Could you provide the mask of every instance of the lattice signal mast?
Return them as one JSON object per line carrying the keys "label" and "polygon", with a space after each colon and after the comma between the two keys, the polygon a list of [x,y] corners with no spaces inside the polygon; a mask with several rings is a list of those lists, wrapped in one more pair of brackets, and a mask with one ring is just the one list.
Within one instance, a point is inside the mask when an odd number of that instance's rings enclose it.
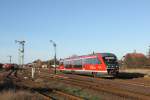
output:
{"label": "lattice signal mast", "polygon": [[7,56],[9,57],[9,62],[11,65],[12,57],[11,55]]}
{"label": "lattice signal mast", "polygon": [[19,62],[19,66],[20,64],[23,68],[24,60],[24,49],[25,41],[24,40],[22,41],[14,40],[16,41],[14,42],[19,44],[18,54],[19,58],[18,57]]}

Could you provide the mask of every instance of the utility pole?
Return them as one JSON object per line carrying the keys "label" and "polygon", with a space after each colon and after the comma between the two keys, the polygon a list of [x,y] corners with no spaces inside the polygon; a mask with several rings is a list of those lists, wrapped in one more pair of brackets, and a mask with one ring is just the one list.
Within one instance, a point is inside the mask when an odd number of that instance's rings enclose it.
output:
{"label": "utility pole", "polygon": [[56,43],[52,40],[49,41],[53,44],[54,50],[54,59],[55,71],[54,71],[56,75]]}
{"label": "utility pole", "polygon": [[25,41],[21,41],[15,40],[16,41],[14,42],[19,44],[18,54],[19,58],[19,65],[23,67],[24,61],[24,49]]}
{"label": "utility pole", "polygon": [[150,57],[150,47],[149,45],[148,57],[149,59]]}
{"label": "utility pole", "polygon": [[7,56],[9,57],[9,61],[11,65],[11,60],[12,56]]}

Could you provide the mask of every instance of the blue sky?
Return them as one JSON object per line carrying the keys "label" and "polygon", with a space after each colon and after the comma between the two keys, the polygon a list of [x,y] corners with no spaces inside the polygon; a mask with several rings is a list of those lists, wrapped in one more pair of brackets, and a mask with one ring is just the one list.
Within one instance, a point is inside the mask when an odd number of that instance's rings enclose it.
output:
{"label": "blue sky", "polygon": [[9,61],[7,55],[13,55],[13,62],[18,62],[18,46],[13,40],[26,40],[25,51],[25,63],[30,62],[36,59],[47,60],[53,58],[53,48],[49,41],[51,39],[55,41],[57,45],[58,58],[62,58],[70,56],[74,54],[81,55],[88,54],[94,51],[97,52],[111,52],[116,54],[120,58],[127,53],[132,52],[135,48],[139,52],[146,54],[148,47],[150,44],[150,0],[0,0],[0,37],[1,35],[0,44],[0,62],[4,63]]}

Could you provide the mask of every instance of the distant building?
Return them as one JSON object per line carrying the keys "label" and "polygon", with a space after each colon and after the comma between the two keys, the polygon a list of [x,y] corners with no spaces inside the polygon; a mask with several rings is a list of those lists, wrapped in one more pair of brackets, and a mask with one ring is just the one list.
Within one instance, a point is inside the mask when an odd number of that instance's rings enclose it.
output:
{"label": "distant building", "polygon": [[129,53],[124,56],[123,62],[125,66],[132,67],[140,67],[145,65],[147,61],[147,59],[145,55],[141,53],[137,53],[135,52],[133,53]]}
{"label": "distant building", "polygon": [[44,65],[43,63],[42,68],[48,68],[48,67],[45,63]]}
{"label": "distant building", "polygon": [[136,58],[141,58],[146,57],[144,54],[140,53],[129,53],[125,55],[125,60],[127,57]]}

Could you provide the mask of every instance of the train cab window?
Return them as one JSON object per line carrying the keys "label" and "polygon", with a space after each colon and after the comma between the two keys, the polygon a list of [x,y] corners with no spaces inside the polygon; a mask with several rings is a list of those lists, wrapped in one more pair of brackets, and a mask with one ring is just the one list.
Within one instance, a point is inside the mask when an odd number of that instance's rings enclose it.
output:
{"label": "train cab window", "polygon": [[117,64],[117,60],[116,57],[103,57],[104,62],[107,64]]}

